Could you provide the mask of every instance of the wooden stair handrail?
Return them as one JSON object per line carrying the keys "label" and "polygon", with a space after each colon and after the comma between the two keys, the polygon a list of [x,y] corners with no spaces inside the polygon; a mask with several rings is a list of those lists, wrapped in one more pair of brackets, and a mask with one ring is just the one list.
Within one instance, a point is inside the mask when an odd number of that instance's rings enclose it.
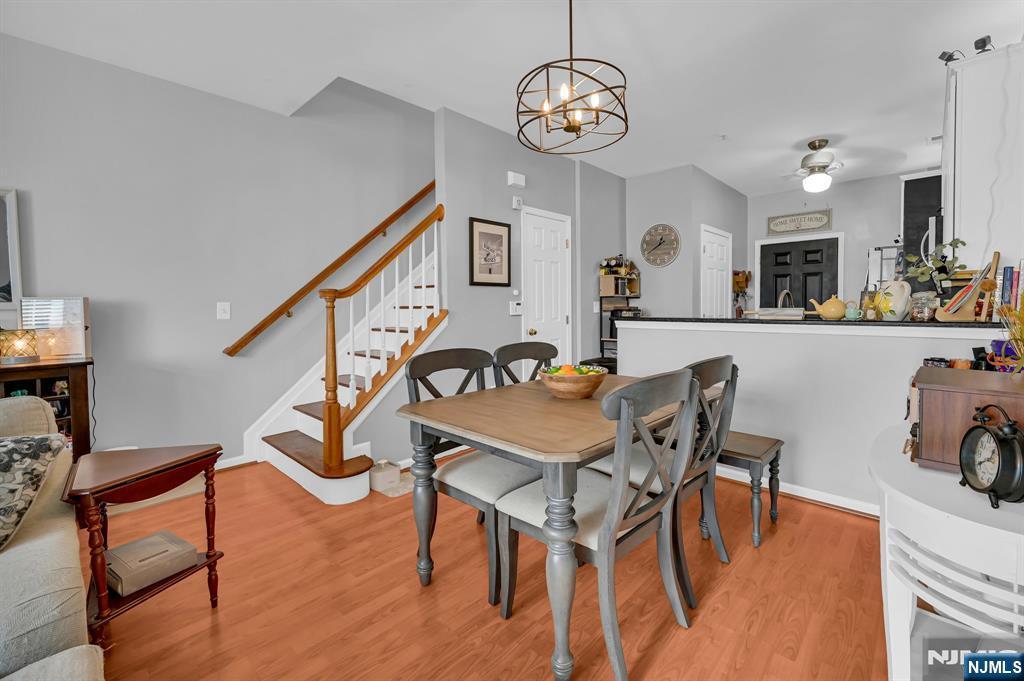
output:
{"label": "wooden stair handrail", "polygon": [[312,292],[377,237],[385,234],[387,229],[435,189],[435,181],[432,180],[357,242],[315,276],[237,340],[223,350],[225,355],[234,356],[261,334],[282,316],[290,316],[291,309]]}
{"label": "wooden stair handrail", "polygon": [[382,256],[351,284],[343,289],[320,289],[319,296],[324,299],[341,299],[348,298],[361,290],[392,262],[421,235],[435,223],[443,221],[445,212],[443,204],[437,204],[433,211]]}

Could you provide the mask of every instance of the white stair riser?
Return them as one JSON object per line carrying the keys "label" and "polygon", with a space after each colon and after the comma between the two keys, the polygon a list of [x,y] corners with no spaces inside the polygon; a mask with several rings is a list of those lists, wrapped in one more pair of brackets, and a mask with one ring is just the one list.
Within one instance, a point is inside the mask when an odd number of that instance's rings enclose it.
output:
{"label": "white stair riser", "polygon": [[417,309],[415,310],[401,309],[399,310],[389,310],[385,315],[386,322],[383,326],[400,326],[407,329],[411,315],[414,324],[422,328],[426,323],[427,319],[436,312],[432,309]]}

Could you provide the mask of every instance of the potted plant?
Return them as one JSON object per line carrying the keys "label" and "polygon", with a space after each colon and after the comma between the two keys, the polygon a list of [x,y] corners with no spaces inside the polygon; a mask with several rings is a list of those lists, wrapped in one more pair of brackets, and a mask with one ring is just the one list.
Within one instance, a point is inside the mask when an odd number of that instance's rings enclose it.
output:
{"label": "potted plant", "polygon": [[[955,249],[963,247],[967,244],[959,239],[954,239],[949,242],[939,244],[923,258],[909,253],[905,258],[912,266],[907,269],[907,276],[916,278],[921,283],[932,282],[937,292],[941,296],[944,292],[943,282],[949,281],[955,272],[966,269],[966,265],[960,263],[955,254]],[[946,253],[948,248],[951,252],[948,256]]]}

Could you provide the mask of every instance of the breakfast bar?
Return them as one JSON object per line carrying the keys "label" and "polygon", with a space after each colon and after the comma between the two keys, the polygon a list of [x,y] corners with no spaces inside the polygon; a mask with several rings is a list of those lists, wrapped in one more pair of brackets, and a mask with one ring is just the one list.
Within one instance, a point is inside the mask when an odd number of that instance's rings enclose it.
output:
{"label": "breakfast bar", "polygon": [[[644,376],[682,367],[701,358],[731,353],[740,371],[732,429],[769,436],[786,441],[786,462],[781,471],[781,490],[795,495],[877,516],[877,492],[868,473],[866,456],[879,432],[894,426],[910,427],[905,421],[910,381],[925,357],[970,358],[974,347],[988,346],[992,340],[1005,337],[999,324],[956,323],[741,320],[659,317],[648,317],[618,322],[618,371],[631,376]],[[719,466],[719,475],[749,481],[746,472]]]}

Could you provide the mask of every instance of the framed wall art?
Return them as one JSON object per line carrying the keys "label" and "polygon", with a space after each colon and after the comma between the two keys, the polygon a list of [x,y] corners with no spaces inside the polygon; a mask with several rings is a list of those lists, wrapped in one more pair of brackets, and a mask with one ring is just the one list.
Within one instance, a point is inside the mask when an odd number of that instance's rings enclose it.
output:
{"label": "framed wall art", "polygon": [[6,317],[12,315],[16,324],[20,300],[22,296],[18,215],[17,192],[13,189],[0,188],[0,312]]}
{"label": "framed wall art", "polygon": [[470,285],[485,286],[510,286],[511,255],[510,248],[510,224],[470,217],[469,221],[470,233]]}
{"label": "framed wall art", "polygon": [[832,229],[832,211],[829,209],[769,217],[767,221],[769,236],[777,236],[814,231],[824,231]]}

